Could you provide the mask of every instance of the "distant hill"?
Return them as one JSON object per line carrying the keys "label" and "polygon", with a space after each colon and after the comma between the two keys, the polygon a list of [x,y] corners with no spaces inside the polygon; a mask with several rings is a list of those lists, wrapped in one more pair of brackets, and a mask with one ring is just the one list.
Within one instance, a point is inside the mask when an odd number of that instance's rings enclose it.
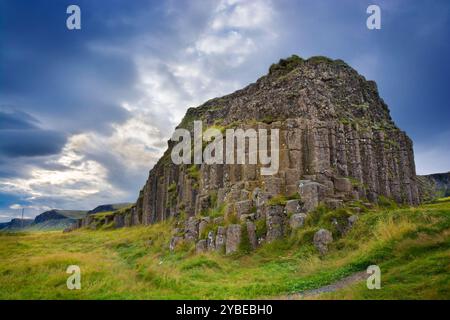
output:
{"label": "distant hill", "polygon": [[[7,232],[14,231],[18,231],[22,229],[22,227],[25,229],[33,224],[34,220],[30,219],[23,219],[15,218],[8,222],[4,223],[0,223],[0,231],[9,231]],[[22,222],[23,220],[23,224],[22,226]]]}
{"label": "distant hill", "polygon": [[27,231],[42,231],[61,230],[71,226],[78,220],[86,216],[87,212],[79,210],[64,210],[52,209],[54,210],[47,211],[35,217],[34,223],[27,228]]}
{"label": "distant hill", "polygon": [[129,207],[133,205],[133,203],[120,203],[116,204],[107,204],[98,206],[92,210],[88,211],[87,215],[96,214],[96,213],[114,211],[119,210],[124,208]]}
{"label": "distant hill", "polygon": [[86,215],[86,211],[66,210],[62,210],[52,209],[54,210],[47,211],[35,217],[34,223],[37,224],[45,222],[49,220],[60,220],[67,219],[76,220],[82,218]]}
{"label": "distant hill", "polygon": [[9,222],[5,223],[0,223],[0,231],[6,232],[27,231],[41,231],[62,230],[74,224],[77,220],[82,218],[86,216],[87,211],[73,210],[62,210],[54,209],[42,213],[35,217],[35,219],[24,219],[23,228],[22,226],[21,219],[13,219]]}
{"label": "distant hill", "polygon": [[4,223],[0,223],[0,231],[10,232],[23,231],[43,231],[62,230],[72,226],[77,220],[86,217],[84,216],[105,212],[114,211],[129,207],[133,205],[132,203],[118,203],[116,204],[107,204],[98,206],[92,210],[88,211],[76,210],[65,210],[53,209],[42,213],[35,217],[35,219],[24,219],[23,230],[22,228],[21,219],[13,219],[9,222]]}

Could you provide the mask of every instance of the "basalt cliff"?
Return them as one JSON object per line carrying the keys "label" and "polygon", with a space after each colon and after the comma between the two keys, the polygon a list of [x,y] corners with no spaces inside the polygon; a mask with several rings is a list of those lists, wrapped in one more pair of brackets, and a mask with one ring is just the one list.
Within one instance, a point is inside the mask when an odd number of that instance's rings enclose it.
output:
{"label": "basalt cliff", "polygon": [[[279,129],[279,171],[273,175],[261,175],[261,164],[223,164],[175,165],[171,160],[171,151],[176,142],[169,141],[167,150],[150,172],[134,206],[126,210],[119,211],[102,222],[118,227],[153,223],[175,217],[180,221],[170,248],[187,239],[196,241],[199,250],[224,246],[227,252],[234,251],[243,228],[247,229],[252,247],[256,247],[261,241],[269,241],[283,236],[287,229],[301,226],[306,215],[321,205],[334,209],[353,204],[357,214],[357,203],[374,204],[381,199],[390,199],[401,204],[416,205],[420,202],[416,177],[412,143],[409,137],[397,127],[390,116],[388,107],[380,97],[375,82],[367,80],[344,62],[323,57],[314,57],[306,60],[293,56],[271,66],[268,74],[244,88],[226,96],[210,100],[196,108],[190,108],[178,127],[193,131],[193,120],[201,120],[204,128],[215,127],[224,132],[227,128]],[[326,243],[331,236],[325,229],[317,238],[320,247],[320,241]],[[92,224],[92,218],[81,222],[79,226]],[[206,228],[209,224],[217,225],[216,229]],[[264,226],[262,231],[257,229],[258,224]]]}

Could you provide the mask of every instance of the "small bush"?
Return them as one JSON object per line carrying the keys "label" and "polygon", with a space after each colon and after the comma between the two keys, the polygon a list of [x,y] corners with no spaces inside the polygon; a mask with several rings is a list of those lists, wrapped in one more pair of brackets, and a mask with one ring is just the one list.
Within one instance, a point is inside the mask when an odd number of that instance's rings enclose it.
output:
{"label": "small bush", "polygon": [[327,57],[323,56],[314,56],[307,59],[307,62],[314,63],[312,64],[327,63],[331,63],[335,62],[331,59]]}
{"label": "small bush", "polygon": [[302,64],[303,64],[304,60],[297,55],[292,55],[292,56],[286,59],[280,59],[278,63],[276,64],[272,64],[269,70],[269,74],[276,74],[274,73],[284,74],[288,73],[298,67]]}
{"label": "small bush", "polygon": [[329,211],[327,207],[325,205],[321,204],[313,211],[308,214],[305,220],[305,226],[314,226],[318,225],[321,218],[323,216]]}
{"label": "small bush", "polygon": [[283,206],[286,205],[287,201],[292,200],[300,200],[300,196],[297,192],[293,194],[287,196],[285,195],[279,195],[275,196],[268,200],[267,204],[271,206],[279,205]]}
{"label": "small bush", "polygon": [[283,206],[286,205],[287,200],[286,196],[282,195],[277,195],[268,200],[267,204],[270,206],[274,206],[279,205]]}
{"label": "small bush", "polygon": [[210,203],[212,208],[215,208],[217,205],[217,191],[212,191],[210,194]]}
{"label": "small bush", "polygon": [[258,239],[266,236],[267,231],[267,227],[265,219],[260,219],[255,222],[256,231],[256,236]]}
{"label": "small bush", "polygon": [[398,207],[397,203],[393,200],[381,195],[378,198],[378,204],[381,208],[390,209],[397,209]]}
{"label": "small bush", "polygon": [[218,206],[213,206],[207,210],[204,214],[206,216],[213,218],[224,216],[226,205],[227,204],[223,203]]}
{"label": "small bush", "polygon": [[172,193],[176,191],[176,183],[175,182],[171,183],[168,187],[168,193]]}
{"label": "small bush", "polygon": [[198,182],[200,178],[200,172],[197,166],[197,165],[194,164],[188,168],[187,171],[189,178],[190,178]]}
{"label": "small bush", "polygon": [[239,220],[236,214],[236,213],[233,212],[233,213],[228,214],[225,220],[225,221],[227,225],[232,224],[239,224]]}

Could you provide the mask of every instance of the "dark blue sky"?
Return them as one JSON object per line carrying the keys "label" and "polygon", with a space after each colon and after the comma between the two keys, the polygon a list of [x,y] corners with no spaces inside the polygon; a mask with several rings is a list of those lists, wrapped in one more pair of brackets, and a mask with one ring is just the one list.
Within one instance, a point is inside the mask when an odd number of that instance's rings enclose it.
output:
{"label": "dark blue sky", "polygon": [[[407,132],[415,143],[416,163],[419,174],[449,171],[450,107],[450,92],[448,82],[450,71],[450,1],[311,1],[275,0],[250,1],[234,0],[212,1],[118,1],[0,0],[0,220],[6,220],[20,213],[23,206],[31,217],[47,208],[89,209],[98,204],[111,202],[134,201],[147,176],[148,171],[164,149],[169,135],[188,107],[196,106],[207,99],[229,93],[255,80],[266,72],[270,64],[294,53],[304,57],[322,55],[345,60],[367,78],[377,82],[381,96],[387,103],[398,126]],[[82,15],[82,30],[70,31],[66,28],[66,7],[71,4],[80,5]],[[377,4],[381,7],[382,30],[368,30],[366,26],[368,4]]]}

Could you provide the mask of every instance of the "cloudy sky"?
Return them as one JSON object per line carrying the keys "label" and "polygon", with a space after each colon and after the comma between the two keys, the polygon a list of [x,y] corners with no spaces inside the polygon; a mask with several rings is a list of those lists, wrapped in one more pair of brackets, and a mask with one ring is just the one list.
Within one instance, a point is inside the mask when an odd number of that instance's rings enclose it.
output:
{"label": "cloudy sky", "polygon": [[[85,0],[0,0],[0,222],[19,215],[22,207],[26,207],[26,215],[32,217],[49,208],[90,209],[100,204],[135,200],[151,168],[163,151],[173,129],[189,107],[196,106],[210,98],[227,94],[252,82],[266,73],[270,64],[294,53],[304,57],[320,55],[343,59],[367,78],[377,81],[381,95],[390,107],[394,121],[414,139],[417,170],[422,173],[450,171],[450,93],[448,82],[450,71],[450,1],[372,1],[216,0],[101,1]],[[66,9],[72,3],[81,7],[81,30],[70,31],[66,27]],[[381,8],[382,30],[368,30],[366,26],[368,4],[378,4]]]}

